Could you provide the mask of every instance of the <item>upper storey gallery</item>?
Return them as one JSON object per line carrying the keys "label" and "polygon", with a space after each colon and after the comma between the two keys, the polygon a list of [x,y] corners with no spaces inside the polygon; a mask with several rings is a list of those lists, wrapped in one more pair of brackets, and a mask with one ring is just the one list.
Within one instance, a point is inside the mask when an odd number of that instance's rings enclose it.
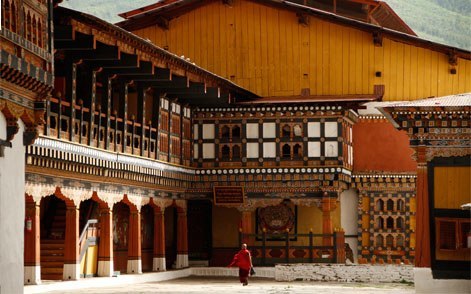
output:
{"label": "upper storey gallery", "polygon": [[315,98],[320,96],[373,94],[375,85],[384,86],[384,100],[411,100],[433,96],[444,96],[449,94],[469,92],[471,88],[471,64],[469,51],[442,45],[418,38],[404,27],[391,29],[385,24],[376,25],[377,21],[369,23],[357,17],[335,13],[286,1],[267,1],[245,0],[223,1],[219,0],[205,1],[182,0],[178,1],[165,1],[150,7],[138,9],[121,15],[128,19],[117,24],[178,55],[183,55],[202,67],[214,72],[263,97]]}

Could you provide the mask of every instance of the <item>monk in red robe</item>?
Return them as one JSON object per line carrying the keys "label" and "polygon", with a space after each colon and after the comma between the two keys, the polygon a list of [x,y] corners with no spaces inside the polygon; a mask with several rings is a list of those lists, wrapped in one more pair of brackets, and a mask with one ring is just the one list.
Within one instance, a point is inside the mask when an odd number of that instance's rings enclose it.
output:
{"label": "monk in red robe", "polygon": [[248,285],[248,279],[250,271],[252,267],[252,260],[251,256],[250,251],[247,250],[247,246],[246,244],[242,244],[241,249],[234,257],[229,267],[239,267],[239,277],[240,281],[243,285],[244,286]]}

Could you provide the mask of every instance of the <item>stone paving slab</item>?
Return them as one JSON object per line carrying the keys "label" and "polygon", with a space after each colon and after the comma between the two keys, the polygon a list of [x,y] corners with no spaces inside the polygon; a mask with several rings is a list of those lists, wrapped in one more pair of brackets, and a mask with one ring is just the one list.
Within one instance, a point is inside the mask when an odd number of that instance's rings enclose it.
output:
{"label": "stone paving slab", "polygon": [[388,283],[382,284],[350,283],[308,282],[297,281],[293,282],[277,282],[272,279],[256,278],[251,278],[248,286],[242,286],[236,277],[215,277],[207,278],[195,276],[166,281],[137,284],[133,284],[124,286],[109,286],[75,290],[60,291],[51,291],[46,293],[87,293],[91,294],[124,293],[218,293],[230,294],[233,293],[244,293],[263,294],[261,293],[275,294],[279,293],[284,294],[300,293],[301,294],[335,294],[339,293],[344,294],[351,294],[355,293],[364,294],[375,294],[379,293],[396,294],[410,294],[415,293],[414,285]]}

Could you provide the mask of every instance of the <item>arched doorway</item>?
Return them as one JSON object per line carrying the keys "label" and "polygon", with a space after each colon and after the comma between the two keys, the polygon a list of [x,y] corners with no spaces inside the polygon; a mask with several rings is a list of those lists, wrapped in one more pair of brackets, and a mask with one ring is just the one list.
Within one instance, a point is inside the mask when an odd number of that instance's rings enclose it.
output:
{"label": "arched doorway", "polygon": [[63,280],[64,256],[66,223],[66,202],[53,195],[41,199],[40,206],[40,237],[41,235],[40,249],[41,280]]}
{"label": "arched doorway", "polygon": [[129,224],[130,210],[129,206],[122,202],[114,204],[112,213],[113,217],[113,248],[114,254],[113,256],[114,270],[123,273],[127,273],[128,246],[129,236]]}
{"label": "arched doorway", "polygon": [[154,236],[154,208],[149,205],[144,205],[141,209],[141,249],[142,271],[147,272],[152,271],[153,267],[153,258]]}

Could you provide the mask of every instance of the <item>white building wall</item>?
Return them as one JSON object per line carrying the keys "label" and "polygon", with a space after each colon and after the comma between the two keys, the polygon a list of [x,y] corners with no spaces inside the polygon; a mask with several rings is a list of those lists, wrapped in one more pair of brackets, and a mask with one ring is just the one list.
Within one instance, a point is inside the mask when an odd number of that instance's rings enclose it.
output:
{"label": "white building wall", "polygon": [[[12,141],[12,148],[4,147],[4,157],[0,157],[0,274],[0,293],[23,293],[24,257],[24,228],[25,206],[25,148],[23,145],[23,135],[24,127],[23,123],[19,121],[20,129]],[[6,140],[6,120],[4,115],[0,112],[0,138]]]}
{"label": "white building wall", "polygon": [[[341,218],[341,226],[344,230],[346,235],[358,235],[358,195],[356,191],[352,189],[341,192],[340,196]],[[355,263],[359,262],[358,261],[358,237],[350,238],[346,237],[345,240],[349,245],[353,252]]]}

